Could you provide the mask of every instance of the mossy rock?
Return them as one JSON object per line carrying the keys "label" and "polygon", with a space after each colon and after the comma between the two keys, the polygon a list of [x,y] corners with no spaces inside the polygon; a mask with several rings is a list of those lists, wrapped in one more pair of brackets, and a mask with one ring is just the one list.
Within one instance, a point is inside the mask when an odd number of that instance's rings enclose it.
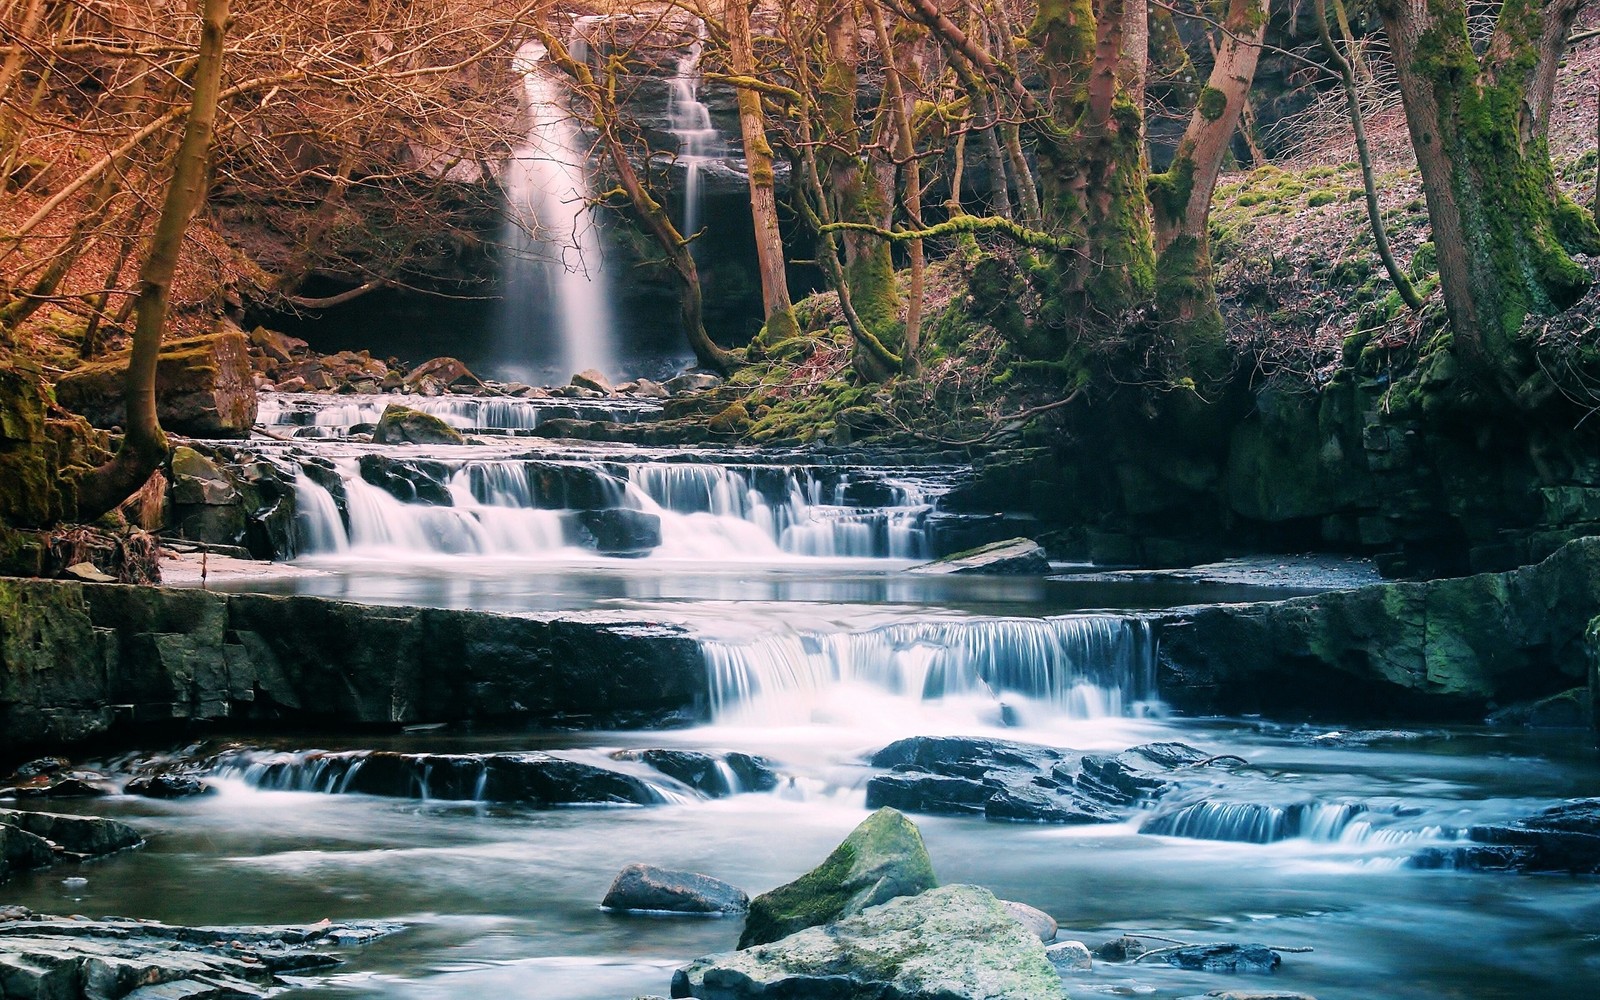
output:
{"label": "mossy rock", "polygon": [[807,928],[831,923],[897,897],[916,895],[939,885],[917,827],[897,810],[883,807],[867,818],[816,868],[793,881],[756,897],[751,903],[748,920],[738,946],[742,949],[774,941]]}
{"label": "mossy rock", "polygon": [[464,444],[465,440],[459,432],[436,416],[396,404],[390,404],[385,409],[373,433],[373,443],[388,444]]}
{"label": "mossy rock", "polygon": [[751,415],[742,400],[729,405],[708,421],[707,427],[713,432],[727,434],[740,433],[751,424]]}

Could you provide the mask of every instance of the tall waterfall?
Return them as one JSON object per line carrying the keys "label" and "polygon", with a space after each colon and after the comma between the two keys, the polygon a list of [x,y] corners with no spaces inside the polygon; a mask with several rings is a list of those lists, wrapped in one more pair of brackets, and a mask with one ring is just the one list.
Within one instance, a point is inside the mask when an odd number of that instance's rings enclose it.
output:
{"label": "tall waterfall", "polygon": [[698,99],[701,76],[700,63],[706,38],[706,27],[703,21],[696,21],[696,38],[676,64],[674,75],[670,81],[668,109],[671,132],[678,143],[677,160],[685,169],[684,189],[683,234],[691,238],[700,228],[701,201],[700,192],[701,172],[706,161],[720,154],[720,139],[712,123],[708,107]]}
{"label": "tall waterfall", "polygon": [[997,706],[994,722],[1004,722],[1004,708],[1027,702],[1046,711],[1077,719],[1127,715],[1155,696],[1154,654],[1147,624],[1137,618],[1089,614],[1041,619],[964,619],[907,621],[859,631],[780,631],[746,641],[707,639],[700,641],[709,674],[713,714],[719,723],[762,726],[797,725],[828,721],[855,721],[863,715],[884,723],[889,712],[921,716],[927,705],[946,702]]}
{"label": "tall waterfall", "polygon": [[[504,183],[508,200],[508,218],[504,234],[505,262],[501,328],[503,350],[523,363],[507,366],[531,379],[535,368],[560,376],[591,367],[616,376],[618,354],[603,273],[600,239],[590,208],[587,144],[566,104],[562,80],[547,64],[547,51],[541,43],[527,42],[518,51],[514,66],[522,76],[529,126],[525,140],[505,166]],[[553,341],[544,334],[547,327],[555,334]]]}

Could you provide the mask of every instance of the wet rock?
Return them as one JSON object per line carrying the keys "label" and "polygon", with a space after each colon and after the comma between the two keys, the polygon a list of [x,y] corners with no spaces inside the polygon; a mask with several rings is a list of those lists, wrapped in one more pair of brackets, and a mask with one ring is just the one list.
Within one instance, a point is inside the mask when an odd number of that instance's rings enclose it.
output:
{"label": "wet rock", "polygon": [[441,463],[422,461],[396,460],[384,455],[367,454],[360,457],[359,466],[363,480],[384,490],[404,503],[419,503],[432,506],[452,506],[455,501],[446,484],[451,471]]}
{"label": "wet rock", "polygon": [[670,392],[664,385],[645,378],[641,378],[636,381],[633,391],[634,395],[650,399],[664,399],[670,397]]}
{"label": "wet rock", "polygon": [[988,801],[994,794],[994,789],[979,779],[928,774],[897,774],[873,776],[866,785],[866,804],[868,808],[890,807],[909,812],[928,813],[983,814]]}
{"label": "wet rock", "polygon": [[1036,773],[1065,758],[1063,751],[1040,745],[994,739],[962,737],[911,737],[894,742],[873,754],[869,759],[871,766],[902,771],[925,771],[938,774],[981,778],[997,770],[1019,768]]}
{"label": "wet rock", "polygon": [[1042,943],[1048,943],[1054,940],[1058,931],[1057,921],[1046,912],[1026,904],[1009,900],[1001,900],[1002,905],[1020,923],[1039,938]]}
{"label": "wet rock", "polygon": [[1151,949],[1141,939],[1129,936],[1123,936],[1105,943],[1095,950],[1095,955],[1103,960],[1117,963],[1132,962]]}
{"label": "wet rock", "polygon": [[1156,800],[1177,785],[1171,776],[1176,769],[1199,764],[1209,759],[1207,754],[1184,743],[1164,742],[1139,746],[1115,755],[1084,755],[1079,770],[1072,780],[1084,792],[1103,802],[1131,805]]}
{"label": "wet rock", "polygon": [[1412,857],[1411,865],[1421,868],[1450,868],[1481,871],[1558,872],[1576,874],[1600,874],[1600,797],[1569,801],[1509,824],[1473,826],[1467,834],[1474,843],[1469,846],[1430,849]]}
{"label": "wet rock", "polygon": [[17,827],[0,824],[0,882],[19,872],[48,867],[57,861],[56,854],[47,840]]}
{"label": "wet rock", "polygon": [[461,445],[467,443],[460,433],[437,416],[396,404],[389,404],[383,412],[373,433],[373,442],[383,444]]}
{"label": "wet rock", "polygon": [[1228,990],[1215,990],[1205,994],[1180,999],[1184,1000],[1317,1000],[1313,995],[1297,992],[1269,991],[1265,992]]}
{"label": "wet rock", "polygon": [[956,553],[932,562],[914,567],[909,572],[923,574],[1045,575],[1050,571],[1048,558],[1042,546],[1028,538],[1012,538]]}
{"label": "wet rock", "polygon": [[1087,971],[1093,968],[1093,955],[1084,943],[1076,941],[1064,941],[1046,947],[1046,956],[1058,972],[1066,972]]}
{"label": "wet rock", "polygon": [[0,986],[7,1000],[178,1000],[182,998],[261,997],[289,985],[279,974],[302,974],[339,965],[338,957],[316,949],[331,945],[362,943],[400,930],[397,925],[324,923],[308,926],[258,927],[187,927],[114,918],[99,920],[67,919],[29,914],[0,924]]}
{"label": "wet rock", "polygon": [[779,780],[778,774],[767,760],[759,756],[741,752],[730,752],[725,755],[724,759],[737,778],[742,790],[753,792],[765,792],[777,787]]}
{"label": "wet rock", "polygon": [[703,391],[721,385],[723,380],[719,376],[705,373],[684,373],[667,380],[663,386],[668,393],[674,396],[682,394]]}
{"label": "wet rock", "polygon": [[1257,944],[1239,944],[1223,943],[1180,948],[1163,954],[1160,959],[1175,967],[1212,973],[1272,973],[1281,965],[1281,956],[1267,947]]}
{"label": "wet rock", "polygon": [[157,799],[175,799],[196,797],[214,794],[216,790],[197,775],[183,773],[162,772],[134,777],[123,788],[125,794]]}
{"label": "wet rock", "polygon": [[1062,986],[1038,939],[1018,922],[988,890],[973,886],[953,885],[876,905],[824,927],[815,927],[745,950],[701,959],[674,974],[671,995],[709,1000],[757,1000],[761,998],[893,998],[897,1000],[1059,1000]]}
{"label": "wet rock", "polygon": [[1117,822],[1122,816],[1069,787],[1050,787],[1016,784],[998,788],[984,806],[987,819],[1008,821],[1071,824],[1089,824]]}
{"label": "wet rock", "polygon": [[960,737],[913,737],[887,746],[869,758],[872,766],[893,768],[893,773],[868,780],[868,802],[931,812],[982,813],[990,820],[1061,823],[1097,823],[1118,821],[1121,817],[1113,802],[1109,804],[1074,785],[1069,753],[1053,748],[1001,740]]}
{"label": "wet rock", "polygon": [[649,512],[623,508],[585,511],[582,516],[582,524],[593,540],[595,549],[603,555],[625,557],[638,557],[647,555],[661,544],[660,517]]}
{"label": "wet rock", "polygon": [[[246,341],[242,332],[234,330],[162,344],[156,376],[158,417],[163,428],[171,433],[208,438],[240,438],[248,436],[257,416],[257,401]],[[86,417],[95,426],[105,428],[124,426],[127,421],[122,384],[128,361],[126,352],[79,368],[61,377],[56,384],[57,399],[63,406]]]}
{"label": "wet rock", "polygon": [[938,884],[917,827],[894,809],[879,809],[860,824],[818,867],[787,884],[760,895],[751,901],[748,921],[739,942],[740,949],[771,942],[800,930],[834,922],[896,897],[924,893]]}
{"label": "wet rock", "polygon": [[0,788],[0,798],[9,797],[28,799],[92,798],[108,795],[108,790],[96,782],[103,781],[102,776],[86,772],[78,773],[60,773],[31,780],[24,784]]}
{"label": "wet rock", "polygon": [[596,369],[587,369],[572,377],[570,385],[605,395],[611,395],[614,391],[612,385],[604,374]]}
{"label": "wet rock", "polygon": [[1518,726],[1530,728],[1588,728],[1592,723],[1590,693],[1588,687],[1575,687],[1566,691],[1530,702],[1521,703],[1496,711],[1486,721],[1493,726]]}
{"label": "wet rock", "polygon": [[55,774],[71,767],[71,762],[65,758],[57,756],[50,756],[36,759],[18,766],[13,773],[13,780],[24,781],[39,777]]}
{"label": "wet rock", "polygon": [[92,583],[117,583],[116,577],[101,571],[91,561],[81,561],[65,567],[64,573],[71,578]]}
{"label": "wet rock", "polygon": [[61,853],[79,857],[101,856],[141,845],[144,840],[133,827],[115,820],[101,817],[71,815],[21,810],[0,809],[0,826],[14,828],[47,840]]}
{"label": "wet rock", "polygon": [[745,913],[749,905],[749,897],[740,889],[720,880],[698,873],[665,869],[635,862],[627,866],[618,874],[601,903],[602,908],[619,912],[670,913],[713,916]]}
{"label": "wet rock", "polygon": [[728,754],[723,757],[698,751],[671,749],[620,750],[612,754],[613,759],[640,761],[668,776],[708,796],[719,797],[746,791],[764,791],[776,786],[777,779],[770,766],[761,758],[746,754]]}

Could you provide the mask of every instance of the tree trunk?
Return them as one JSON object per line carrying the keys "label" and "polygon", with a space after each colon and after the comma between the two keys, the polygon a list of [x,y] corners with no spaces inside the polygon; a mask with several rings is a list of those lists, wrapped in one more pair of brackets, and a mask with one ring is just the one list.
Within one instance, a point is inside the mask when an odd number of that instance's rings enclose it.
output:
{"label": "tree trunk", "polygon": [[1438,258],[1441,287],[1458,358],[1466,375],[1483,390],[1524,402],[1537,368],[1518,333],[1529,312],[1552,313],[1573,305],[1589,287],[1588,274],[1571,259],[1570,249],[1600,249],[1593,219],[1556,189],[1545,132],[1549,101],[1548,87],[1579,4],[1577,0],[1507,3],[1501,10],[1492,39],[1481,57],[1474,51],[1467,27],[1465,0],[1382,0],[1380,11],[1394,54],[1408,124],[1423,180]]}
{"label": "tree trunk", "polygon": [[[751,207],[765,319],[762,337],[769,345],[798,335],[787,282],[786,257],[777,214],[773,152],[767,138],[765,117],[760,94],[747,87],[739,87],[737,97],[743,145],[748,172]],[[729,38],[731,71],[735,76],[753,78],[757,76],[749,21],[751,0],[724,0],[724,26]]]}
{"label": "tree trunk", "polygon": [[167,312],[170,290],[188,225],[205,199],[211,137],[218,109],[224,40],[229,20],[229,0],[204,0],[199,51],[193,79],[193,92],[183,134],[151,243],[140,273],[133,344],[125,383],[127,424],[121,444],[111,461],[84,474],[79,480],[77,518],[86,522],[110,511],[140,488],[165,458],[169,446],[158,420],[156,404],[156,369]]}
{"label": "tree trunk", "polygon": [[[902,43],[897,47],[891,39],[880,10],[875,4],[871,9],[874,29],[885,60],[886,87],[895,131],[895,155],[903,172],[902,201],[908,223],[913,230],[922,230],[921,174],[913,128],[915,93],[906,90],[904,80],[916,77],[916,43],[919,39],[911,33],[909,24],[901,34]],[[902,354],[903,370],[913,376],[919,371],[920,332],[926,267],[923,239],[917,238],[909,241],[910,275]]]}
{"label": "tree trunk", "polygon": [[1267,24],[1267,0],[1230,0],[1224,23],[1224,38],[1168,172],[1150,177],[1148,191],[1153,214],[1155,246],[1158,254],[1156,286],[1157,318],[1177,348],[1180,367],[1184,375],[1212,379],[1226,375],[1229,364],[1209,253],[1208,222],[1214,189],[1250,90]]}

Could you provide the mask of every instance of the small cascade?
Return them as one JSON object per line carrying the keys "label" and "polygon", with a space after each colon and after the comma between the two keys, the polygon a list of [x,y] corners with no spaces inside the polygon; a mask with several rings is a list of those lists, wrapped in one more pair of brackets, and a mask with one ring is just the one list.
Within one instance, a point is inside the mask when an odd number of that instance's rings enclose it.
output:
{"label": "small cascade", "polygon": [[902,622],[862,631],[820,632],[776,632],[751,641],[700,640],[708,671],[713,715],[717,722],[761,726],[797,725],[826,720],[840,709],[840,701],[871,700],[873,712],[900,707],[914,715],[927,702],[977,700],[991,703],[1025,699],[1071,719],[1129,715],[1155,698],[1154,651],[1147,624],[1137,618],[1102,615],[1075,615],[1042,619],[963,619]]}
{"label": "small cascade", "polygon": [[701,201],[700,189],[702,168],[707,161],[722,155],[721,139],[712,124],[709,108],[698,99],[702,77],[700,65],[707,34],[705,22],[697,20],[695,39],[677,62],[674,74],[669,83],[668,113],[671,133],[678,143],[677,160],[685,169],[683,222],[682,231],[686,237],[693,237],[700,227]]}
{"label": "small cascade", "polygon": [[550,419],[561,418],[631,423],[655,419],[662,413],[659,404],[636,400],[575,400],[571,399],[462,396],[435,397],[376,395],[325,396],[268,392],[259,394],[257,424],[297,438],[344,438],[353,428],[376,424],[386,407],[394,403],[436,416],[459,430],[480,433],[514,433],[533,430]]}
{"label": "small cascade", "polygon": [[[617,374],[617,350],[603,274],[600,238],[591,211],[588,146],[566,102],[561,78],[546,65],[547,51],[541,43],[528,41],[518,50],[514,66],[522,76],[529,126],[524,145],[516,150],[503,171],[509,218],[504,232],[505,262],[501,328],[504,349],[513,359],[538,359],[542,368],[562,376],[592,367],[613,376]],[[537,332],[551,326],[557,335],[554,344],[538,343]],[[531,377],[531,368],[517,371],[519,377]]]}
{"label": "small cascade", "polygon": [[1319,843],[1337,843],[1389,845],[1439,836],[1438,826],[1414,831],[1393,830],[1381,823],[1394,817],[1396,811],[1358,802],[1303,802],[1285,806],[1247,802],[1226,802],[1206,800],[1149,819],[1141,826],[1140,833],[1193,839],[1263,844],[1298,838]]}
{"label": "small cascade", "polygon": [[629,511],[660,524],[656,555],[669,558],[735,561],[790,556],[917,559],[932,555],[927,520],[933,506],[925,485],[868,470],[799,466],[734,466],[673,462],[611,464],[508,459],[468,461],[408,461],[369,455],[333,462],[337,484],[303,475],[297,477],[301,553],[320,554],[367,550],[424,554],[539,555],[586,545],[585,527],[602,511]]}

